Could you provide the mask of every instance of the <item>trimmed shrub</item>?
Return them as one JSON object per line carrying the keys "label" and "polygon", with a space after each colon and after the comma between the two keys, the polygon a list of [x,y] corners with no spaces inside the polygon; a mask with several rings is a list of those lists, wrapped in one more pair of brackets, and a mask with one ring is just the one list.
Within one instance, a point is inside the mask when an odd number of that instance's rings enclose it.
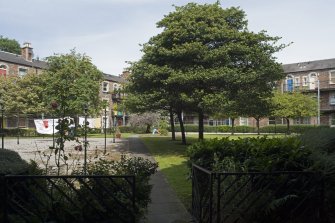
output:
{"label": "trimmed shrub", "polygon": [[310,153],[308,150],[304,150],[299,139],[294,137],[282,138],[275,138],[260,137],[256,138],[246,138],[235,140],[231,140],[227,138],[208,140],[196,143],[188,147],[187,152],[188,156],[190,157],[189,164],[194,163],[210,170],[221,171],[290,171],[296,171],[308,168],[308,157]]}
{"label": "trimmed shrub", "polygon": [[29,166],[27,162],[23,160],[17,152],[10,150],[5,149],[1,149],[0,152],[0,175],[13,174],[15,175],[20,174],[27,173],[29,169]]}

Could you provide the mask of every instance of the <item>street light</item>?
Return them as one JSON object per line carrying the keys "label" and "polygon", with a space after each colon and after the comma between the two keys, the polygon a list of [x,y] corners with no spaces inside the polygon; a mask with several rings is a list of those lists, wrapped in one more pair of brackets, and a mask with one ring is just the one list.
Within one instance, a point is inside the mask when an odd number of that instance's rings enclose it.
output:
{"label": "street light", "polygon": [[[54,111],[52,113],[52,118],[53,126],[52,124],[53,130],[53,150],[55,147],[55,134],[54,132],[55,128],[54,117],[55,119],[54,115]],[[51,104],[51,108],[54,110],[55,110],[58,108],[58,103],[55,101],[54,100]]]}
{"label": "street light", "polygon": [[104,147],[104,154],[106,154],[106,133],[107,133],[106,129],[107,125],[106,127],[107,121],[107,112],[106,107],[105,105],[104,114],[104,132],[105,136]]}
{"label": "street light", "polygon": [[85,104],[84,107],[84,113],[85,117],[84,124],[84,175],[87,175],[87,122],[88,108],[88,104]]}
{"label": "street light", "polygon": [[0,101],[1,118],[1,129],[2,145],[2,149],[4,149],[4,106],[2,101]]}

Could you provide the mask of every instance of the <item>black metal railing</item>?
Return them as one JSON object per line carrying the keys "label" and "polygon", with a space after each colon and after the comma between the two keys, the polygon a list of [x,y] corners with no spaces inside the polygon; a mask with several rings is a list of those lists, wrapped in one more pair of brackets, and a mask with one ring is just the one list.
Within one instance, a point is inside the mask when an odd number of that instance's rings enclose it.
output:
{"label": "black metal railing", "polygon": [[0,222],[103,222],[136,222],[135,191],[135,176],[21,176],[7,175],[1,177],[1,187],[0,197],[1,201],[0,210]]}
{"label": "black metal railing", "polygon": [[312,172],[266,172],[262,173],[258,172],[249,173],[217,173],[209,171],[194,164],[192,170],[192,214],[196,222],[206,223],[210,223],[214,222],[219,223],[258,222],[285,223],[290,222],[298,223],[302,222],[307,223],[312,223],[322,222],[323,200],[323,185],[320,174]]}

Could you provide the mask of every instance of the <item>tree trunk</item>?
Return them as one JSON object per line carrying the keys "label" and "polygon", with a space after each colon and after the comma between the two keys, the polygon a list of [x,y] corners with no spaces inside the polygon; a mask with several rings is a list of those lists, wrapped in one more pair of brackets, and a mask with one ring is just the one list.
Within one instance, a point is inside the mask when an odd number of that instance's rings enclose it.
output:
{"label": "tree trunk", "polygon": [[287,124],[287,135],[290,135],[290,122],[289,118],[286,118]]}
{"label": "tree trunk", "polygon": [[173,112],[171,107],[169,110],[170,116],[170,123],[172,136],[172,140],[174,141],[176,140],[175,133],[174,118]]}
{"label": "tree trunk", "polygon": [[146,133],[150,133],[150,131],[151,125],[147,124]]}
{"label": "tree trunk", "polygon": [[202,109],[201,112],[200,110],[198,114],[199,116],[198,129],[199,139],[198,137],[199,141],[200,141],[204,139],[204,121],[203,123],[204,115]]}
{"label": "tree trunk", "polygon": [[234,124],[235,118],[231,118],[232,124],[232,128],[231,135],[234,135],[235,131],[235,125]]}
{"label": "tree trunk", "polygon": [[184,125],[182,118],[182,111],[177,111],[178,121],[179,119],[181,133],[182,137],[182,144],[185,145],[186,145],[186,139]]}
{"label": "tree trunk", "polygon": [[254,119],[256,119],[257,135],[260,135],[260,118],[258,117]]}

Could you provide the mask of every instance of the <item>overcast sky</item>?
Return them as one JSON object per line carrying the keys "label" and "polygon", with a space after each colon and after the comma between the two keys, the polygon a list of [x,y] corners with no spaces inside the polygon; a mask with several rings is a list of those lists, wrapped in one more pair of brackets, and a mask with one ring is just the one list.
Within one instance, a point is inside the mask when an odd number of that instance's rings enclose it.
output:
{"label": "overcast sky", "polygon": [[[0,0],[0,35],[17,40],[22,44],[29,41],[34,49],[35,57],[44,58],[55,53],[67,53],[74,48],[80,53],[85,53],[92,58],[93,63],[102,71],[109,74],[118,75],[127,67],[126,61],[137,61],[141,56],[139,44],[146,43],[150,38],[160,32],[156,27],[156,23],[174,9],[173,5],[180,6],[191,2],[184,0]],[[335,21],[333,17],[335,5],[335,0],[221,0],[222,7],[238,6],[246,12],[249,23],[249,30],[257,32],[266,29],[269,35],[282,37],[281,43],[288,43],[293,42],[293,44],[276,55],[280,63],[292,63],[315,60],[335,58]],[[198,3],[213,3],[217,0],[194,0]]]}

